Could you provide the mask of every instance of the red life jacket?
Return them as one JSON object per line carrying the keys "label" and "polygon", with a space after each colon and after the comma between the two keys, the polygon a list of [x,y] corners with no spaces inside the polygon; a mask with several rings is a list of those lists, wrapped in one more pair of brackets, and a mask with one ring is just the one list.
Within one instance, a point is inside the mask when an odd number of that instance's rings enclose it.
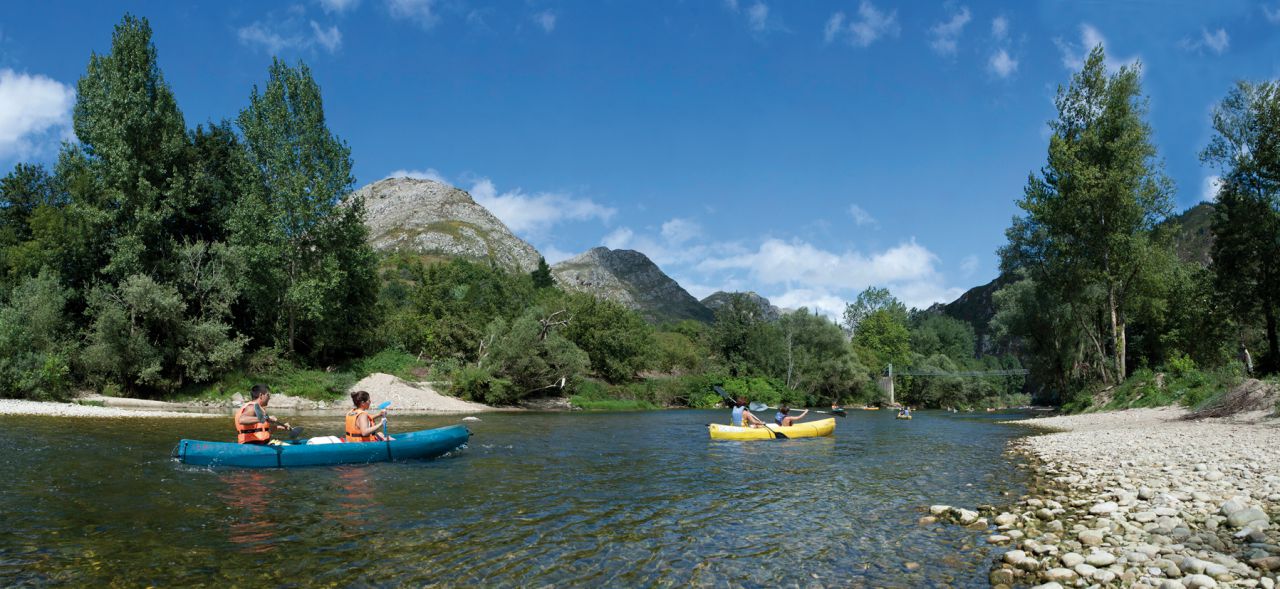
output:
{"label": "red life jacket", "polygon": [[256,405],[256,402],[249,402],[242,406],[235,416],[235,424],[237,432],[237,442],[243,444],[261,444],[271,440],[270,423],[264,420],[253,424],[245,424],[240,422],[240,418],[244,415],[247,410]]}

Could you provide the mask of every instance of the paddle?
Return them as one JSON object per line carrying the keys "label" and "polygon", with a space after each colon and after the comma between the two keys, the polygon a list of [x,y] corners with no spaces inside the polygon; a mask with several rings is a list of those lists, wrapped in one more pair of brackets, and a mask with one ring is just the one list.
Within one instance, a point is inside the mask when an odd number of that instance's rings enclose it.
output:
{"label": "paddle", "polygon": [[[753,412],[758,412],[768,410],[776,410],[776,408],[757,402],[749,404],[749,409]],[[831,411],[826,411],[811,409],[808,411],[815,413],[834,415],[842,417],[847,417],[847,413],[842,409],[835,409]]]}
{"label": "paddle", "polygon": [[[379,410],[385,410],[391,405],[391,401],[384,401],[376,408]],[[383,427],[383,433],[384,437],[387,441],[391,440],[387,434],[387,423],[384,416]]]}

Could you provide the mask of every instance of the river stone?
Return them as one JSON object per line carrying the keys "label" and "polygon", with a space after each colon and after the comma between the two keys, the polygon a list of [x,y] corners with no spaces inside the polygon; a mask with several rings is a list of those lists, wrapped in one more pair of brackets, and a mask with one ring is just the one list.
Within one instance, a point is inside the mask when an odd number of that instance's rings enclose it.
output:
{"label": "river stone", "polygon": [[1100,530],[1087,530],[1079,533],[1078,538],[1081,544],[1088,546],[1096,546],[1102,544],[1104,536],[1104,532]]}
{"label": "river stone", "polygon": [[1230,570],[1225,566],[1221,564],[1210,562],[1212,563],[1206,563],[1204,574],[1217,579],[1230,575]]}
{"label": "river stone", "polygon": [[1106,515],[1115,512],[1118,506],[1115,502],[1106,502],[1098,503],[1092,506],[1089,510],[1090,513],[1096,515]]}
{"label": "river stone", "polygon": [[1221,504],[1219,511],[1220,515],[1229,516],[1239,511],[1245,510],[1248,506],[1241,498],[1233,498]]}
{"label": "river stone", "polygon": [[1280,570],[1280,556],[1266,556],[1268,557],[1256,558],[1249,561],[1253,567],[1264,571],[1275,571]]}
{"label": "river stone", "polygon": [[1217,587],[1217,582],[1212,578],[1202,574],[1194,574],[1183,578],[1182,581],[1184,586],[1188,589],[1196,589],[1207,588],[1211,589]]}
{"label": "river stone", "polygon": [[1007,526],[1015,524],[1019,519],[1016,515],[1009,513],[1003,513],[997,516],[994,519],[996,525],[1001,526]]}
{"label": "river stone", "polygon": [[1063,589],[1062,585],[1056,582],[1050,582],[1046,583],[1032,587],[1031,589]]}
{"label": "river stone", "polygon": [[931,515],[929,516],[922,516],[918,521],[918,525],[928,525],[933,524],[937,522],[937,517]]}
{"label": "river stone", "polygon": [[1082,555],[1074,552],[1067,552],[1061,556],[1061,561],[1063,565],[1069,568],[1073,568],[1077,565],[1083,563],[1085,559]]}
{"label": "river stone", "polygon": [[999,585],[1012,585],[1015,577],[1013,570],[1001,568],[992,571],[989,575],[989,583],[994,586]]}
{"label": "river stone", "polygon": [[951,507],[946,505],[932,505],[929,510],[931,515],[939,516],[945,514],[951,510]]}
{"label": "river stone", "polygon": [[1163,579],[1157,589],[1185,589],[1185,585],[1178,580],[1168,579]]}
{"label": "river stone", "polygon": [[1277,583],[1272,579],[1268,577],[1261,577],[1260,582],[1261,586],[1265,589],[1274,589]]}
{"label": "river stone", "polygon": [[1168,507],[1158,507],[1153,511],[1157,516],[1164,517],[1172,517],[1178,515],[1178,510]]}
{"label": "river stone", "polygon": [[1051,581],[1072,582],[1077,576],[1076,572],[1070,569],[1064,568],[1052,568],[1045,572],[1043,578]]}
{"label": "river stone", "polygon": [[1207,563],[1194,557],[1188,556],[1183,559],[1183,560],[1180,566],[1181,570],[1195,574],[1203,573]]}
{"label": "river stone", "polygon": [[1015,566],[1027,559],[1026,551],[1018,550],[1012,550],[1005,553],[1003,557],[1004,562],[1011,564]]}
{"label": "river stone", "polygon": [[995,534],[987,537],[987,542],[991,544],[1003,544],[1011,541],[1010,537],[1006,535]]}
{"label": "river stone", "polygon": [[1154,521],[1157,517],[1155,513],[1151,511],[1143,511],[1132,515],[1131,519],[1140,523],[1145,523]]}
{"label": "river stone", "polygon": [[1137,494],[1139,499],[1145,500],[1149,500],[1153,498],[1155,494],[1152,489],[1144,486],[1139,488]]}
{"label": "river stone", "polygon": [[1134,551],[1124,555],[1130,564],[1139,564],[1147,562],[1150,559],[1147,555],[1141,552]]}
{"label": "river stone", "polygon": [[1090,578],[1098,569],[1095,567],[1086,563],[1081,563],[1072,568],[1077,574],[1083,578]]}
{"label": "river stone", "polygon": [[1235,512],[1229,515],[1227,521],[1233,527],[1239,528],[1256,521],[1260,521],[1269,523],[1269,518],[1267,514],[1261,510],[1256,508],[1247,508]]}
{"label": "river stone", "polygon": [[1053,512],[1047,508],[1041,508],[1035,511],[1036,517],[1042,520],[1052,520],[1054,516]]}
{"label": "river stone", "polygon": [[973,524],[978,519],[979,515],[977,512],[965,509],[959,509],[955,510],[959,523],[963,525]]}
{"label": "river stone", "polygon": [[1117,577],[1116,573],[1107,569],[1098,569],[1091,577],[1093,581],[1104,584],[1109,583]]}
{"label": "river stone", "polygon": [[1221,480],[1224,476],[1222,472],[1216,471],[1210,471],[1203,475],[1204,480],[1208,481],[1213,482]]}
{"label": "river stone", "polygon": [[1085,562],[1096,567],[1104,567],[1112,564],[1116,562],[1116,557],[1107,551],[1097,550],[1086,556]]}

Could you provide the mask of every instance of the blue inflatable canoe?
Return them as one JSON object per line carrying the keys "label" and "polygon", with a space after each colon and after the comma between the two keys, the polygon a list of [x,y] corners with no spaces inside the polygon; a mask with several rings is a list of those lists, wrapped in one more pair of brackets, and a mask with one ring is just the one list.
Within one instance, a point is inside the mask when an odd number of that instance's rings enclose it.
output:
{"label": "blue inflatable canoe", "polygon": [[265,468],[364,463],[385,461],[435,458],[466,445],[472,433],[463,424],[428,430],[394,433],[391,441],[379,442],[312,444],[302,443],[264,446],[223,442],[214,442],[182,439],[173,450],[174,457],[184,464],[202,466],[221,466]]}

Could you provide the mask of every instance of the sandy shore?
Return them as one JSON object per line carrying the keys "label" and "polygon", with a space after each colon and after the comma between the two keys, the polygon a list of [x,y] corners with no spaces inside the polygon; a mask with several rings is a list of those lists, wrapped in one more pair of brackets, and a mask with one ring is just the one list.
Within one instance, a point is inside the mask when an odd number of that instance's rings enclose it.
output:
{"label": "sandy shore", "polygon": [[982,528],[988,517],[993,528],[987,542],[1009,548],[997,560],[989,578],[994,587],[1124,587],[1173,589],[1207,587],[1275,587],[1280,569],[1280,531],[1273,522],[1280,514],[1280,422],[1261,411],[1225,419],[1186,420],[1181,409],[1150,409],[1033,419],[1016,423],[1053,431],[1015,441],[1010,451],[1028,457],[1037,467],[1030,493],[1008,512],[979,512],[934,505],[933,516]]}
{"label": "sandy shore", "polygon": [[0,415],[27,415],[67,417],[119,418],[128,417],[168,418],[214,417],[220,414],[149,409],[133,409],[87,405],[72,403],[48,402],[8,399],[0,399]]}
{"label": "sandy shore", "polygon": [[[247,394],[237,394],[223,402],[175,403],[151,400],[90,395],[79,399],[79,403],[42,402],[6,399],[0,399],[0,415],[36,415],[72,417],[191,417],[228,415],[245,402]],[[438,393],[430,383],[418,383],[408,382],[388,374],[375,373],[351,386],[352,391],[363,390],[369,392],[374,405],[390,400],[392,411],[403,414],[455,415],[497,411],[520,411],[513,408],[497,408],[452,397]],[[344,413],[352,407],[348,398],[331,401],[317,401],[291,396],[284,392],[276,392],[271,398],[270,409],[273,414],[284,415],[318,414],[323,415]]]}

